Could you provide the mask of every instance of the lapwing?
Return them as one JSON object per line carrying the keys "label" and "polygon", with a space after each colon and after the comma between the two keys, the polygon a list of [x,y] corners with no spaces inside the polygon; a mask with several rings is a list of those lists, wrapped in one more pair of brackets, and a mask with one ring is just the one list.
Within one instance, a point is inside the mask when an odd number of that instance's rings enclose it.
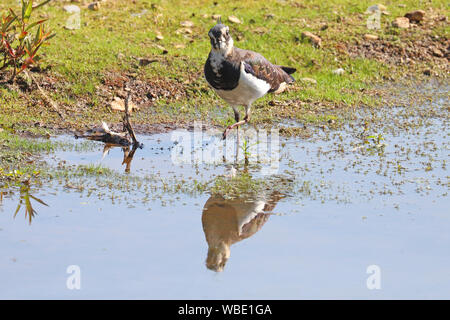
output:
{"label": "lapwing", "polygon": [[[265,58],[261,54],[248,50],[241,49],[234,46],[233,40],[230,34],[229,27],[219,21],[208,33],[212,47],[204,67],[205,78],[209,84],[222,99],[232,106],[234,112],[236,123],[227,127],[223,134],[224,140],[230,130],[241,125],[250,122],[251,106],[254,101],[271,92],[276,93],[280,93],[286,89],[287,85],[295,81],[291,74],[297,70],[293,68],[275,65],[271,63]],[[242,121],[240,121],[240,115],[237,109],[238,106],[245,106],[245,115]]]}
{"label": "lapwing", "polygon": [[258,199],[251,197],[229,199],[217,194],[210,197],[204,205],[202,216],[202,224],[208,246],[208,251],[206,261],[207,268],[213,271],[219,272],[223,271],[226,263],[230,256],[230,246],[252,236],[261,229],[268,220],[276,204],[285,196],[277,192],[272,192],[272,194],[260,196]]}

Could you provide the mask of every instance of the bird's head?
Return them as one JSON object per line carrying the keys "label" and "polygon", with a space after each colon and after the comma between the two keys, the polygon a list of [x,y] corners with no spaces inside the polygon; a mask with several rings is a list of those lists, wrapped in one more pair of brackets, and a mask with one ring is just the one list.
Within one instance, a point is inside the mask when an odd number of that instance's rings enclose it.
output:
{"label": "bird's head", "polygon": [[222,242],[215,246],[210,246],[208,250],[208,256],[207,254],[206,264],[207,268],[213,271],[218,272],[219,272],[223,271],[224,267],[230,256],[230,249],[229,245],[223,242]]}
{"label": "bird's head", "polygon": [[233,40],[229,32],[229,27],[225,25],[219,21],[215,26],[211,28],[208,34],[210,38],[212,50],[218,51],[224,55],[228,55],[233,48]]}

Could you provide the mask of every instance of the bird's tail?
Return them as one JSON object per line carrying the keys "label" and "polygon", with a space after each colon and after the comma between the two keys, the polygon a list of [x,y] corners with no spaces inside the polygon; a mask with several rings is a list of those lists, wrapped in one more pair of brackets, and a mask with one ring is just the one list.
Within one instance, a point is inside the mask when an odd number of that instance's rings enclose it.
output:
{"label": "bird's tail", "polygon": [[288,75],[292,74],[296,72],[296,69],[291,67],[281,66],[279,66],[280,68],[288,74],[290,74]]}
{"label": "bird's tail", "polygon": [[277,66],[281,69],[286,73],[286,78],[285,76],[286,82],[286,83],[290,83],[295,82],[295,79],[290,75],[295,72],[296,72],[296,69],[291,67],[281,66]]}

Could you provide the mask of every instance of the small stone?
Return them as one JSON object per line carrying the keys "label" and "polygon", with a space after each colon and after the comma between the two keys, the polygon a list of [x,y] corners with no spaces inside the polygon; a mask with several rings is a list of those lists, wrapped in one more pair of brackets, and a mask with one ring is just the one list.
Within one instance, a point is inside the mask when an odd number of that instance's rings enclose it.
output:
{"label": "small stone", "polygon": [[187,28],[181,28],[176,31],[176,34],[191,34],[193,33],[192,29],[185,27]]}
{"label": "small stone", "polygon": [[[110,104],[110,106],[112,110],[125,112],[125,101],[122,99],[118,97],[114,97],[114,99]],[[136,105],[131,101],[129,101],[128,108],[129,106],[129,110],[130,114],[133,110],[137,110],[138,109]]]}
{"label": "small stone", "polygon": [[158,61],[157,59],[141,58],[136,59],[138,60],[139,66],[145,66]]}
{"label": "small stone", "polygon": [[365,34],[364,37],[366,40],[377,40],[378,38],[378,36],[376,35],[369,34]]}
{"label": "small stone", "polygon": [[257,33],[255,34],[261,34],[259,35],[267,33],[269,30],[267,28],[263,27],[258,27],[254,29],[253,28],[253,32]]}
{"label": "small stone", "polygon": [[378,7],[380,11],[386,11],[387,9],[387,7],[385,5],[381,4],[377,4]]}
{"label": "small stone", "polygon": [[306,38],[310,40],[313,45],[319,48],[322,46],[321,42],[322,42],[321,38],[308,31],[303,31],[301,35],[302,39],[304,39]]}
{"label": "small stone", "polygon": [[411,22],[417,23],[422,21],[425,15],[425,11],[421,10],[417,10],[405,14],[405,17],[409,19],[410,23]]}
{"label": "small stone", "polygon": [[370,6],[366,11],[365,13],[368,14],[374,13],[378,11],[382,12],[387,10],[386,6],[385,6],[381,4],[377,4]]}
{"label": "small stone", "polygon": [[317,80],[316,80],[312,78],[304,77],[305,78],[301,78],[300,81],[306,83],[317,84]]}
{"label": "small stone", "polygon": [[191,21],[187,21],[189,20],[185,21],[184,21],[179,24],[183,27],[190,28],[194,26],[194,23]]}
{"label": "small stone", "polygon": [[344,74],[345,70],[343,68],[339,68],[332,71],[332,73],[336,75],[340,75]]}
{"label": "small stone", "polygon": [[88,9],[95,11],[98,11],[100,7],[100,3],[98,2],[93,2],[88,5]]}
{"label": "small stone", "polygon": [[240,24],[242,23],[241,20],[236,17],[237,16],[232,15],[230,16],[228,16],[228,21],[233,23]]}
{"label": "small stone", "polygon": [[156,37],[155,35],[156,40],[163,40],[164,39],[163,35],[159,32],[156,32]]}
{"label": "small stone", "polygon": [[444,55],[442,51],[437,48],[433,48],[432,51],[433,55],[437,57],[444,57]]}
{"label": "small stone", "polygon": [[136,13],[133,13],[129,14],[133,17],[135,17],[139,18],[143,16],[148,13],[148,10],[145,9],[140,12]]}
{"label": "small stone", "polygon": [[69,13],[76,13],[80,12],[80,8],[76,5],[67,5],[63,7],[63,10]]}
{"label": "small stone", "polygon": [[392,23],[393,26],[397,28],[402,28],[404,29],[409,28],[410,25],[409,20],[408,18],[404,17],[397,17]]}

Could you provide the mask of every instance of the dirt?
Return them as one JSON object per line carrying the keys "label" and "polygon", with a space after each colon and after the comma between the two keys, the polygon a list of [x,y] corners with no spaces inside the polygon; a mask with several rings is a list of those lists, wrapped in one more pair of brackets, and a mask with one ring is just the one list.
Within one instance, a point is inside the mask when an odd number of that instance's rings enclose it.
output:
{"label": "dirt", "polygon": [[370,40],[364,39],[359,39],[352,43],[340,47],[341,51],[345,51],[351,57],[359,57],[373,59],[395,65],[402,65],[404,64],[413,65],[419,62],[428,62],[433,65],[434,72],[429,72],[428,76],[432,73],[437,75],[440,71],[446,73],[450,71],[449,65],[450,55],[450,40],[443,36],[431,35],[431,29],[437,25],[443,25],[447,23],[446,16],[438,16],[421,24],[412,24],[408,30],[403,30],[399,31],[399,38],[402,38],[403,33],[413,33],[412,29],[418,28],[426,34],[417,38],[409,34],[407,40],[402,40],[392,41],[392,39],[374,39]]}
{"label": "dirt", "polygon": [[126,85],[131,91],[134,103],[139,107],[150,107],[159,99],[165,99],[171,101],[175,101],[186,97],[186,93],[185,86],[181,83],[177,81],[163,78],[141,79],[137,79],[128,74],[112,73],[106,73],[102,81],[102,85],[97,90],[98,96],[109,97],[115,95],[125,99],[125,93],[124,89]]}

